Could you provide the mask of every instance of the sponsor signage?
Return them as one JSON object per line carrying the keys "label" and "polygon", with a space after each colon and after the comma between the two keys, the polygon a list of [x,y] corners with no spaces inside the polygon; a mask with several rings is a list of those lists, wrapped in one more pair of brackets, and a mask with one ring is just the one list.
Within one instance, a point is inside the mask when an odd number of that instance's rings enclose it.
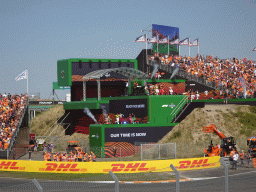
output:
{"label": "sponsor signage", "polygon": [[162,107],[169,107],[173,108],[177,106],[176,105],[172,103],[170,105],[166,104],[162,105]]}
{"label": "sponsor signage", "polygon": [[117,114],[121,113],[125,116],[123,117],[128,117],[129,115],[133,113],[136,117],[141,118],[148,116],[148,112],[147,99],[126,99],[122,100],[110,100],[109,103],[109,113]]}
{"label": "sponsor signage", "polygon": [[168,172],[172,171],[169,165],[172,164],[179,170],[187,170],[220,167],[219,156],[214,157],[195,158],[185,159],[159,160],[157,161],[130,161],[110,162],[60,162],[38,161],[12,160],[0,160],[0,171],[11,171],[34,172],[62,173],[79,173],[77,174],[86,173],[107,173],[111,171],[118,173],[135,173],[152,171],[153,172]]}
{"label": "sponsor signage", "polygon": [[98,139],[99,137],[98,132],[96,135],[92,135],[91,137],[96,138]]}
{"label": "sponsor signage", "polygon": [[171,131],[173,127],[171,126],[169,127],[135,127],[115,128],[106,128],[105,131],[105,142],[127,142],[133,144],[136,142],[157,142],[165,135],[170,131]]}
{"label": "sponsor signage", "polygon": [[146,137],[146,133],[122,133],[118,134],[110,134],[110,136],[111,138],[116,137],[122,137],[120,138],[124,137],[123,138],[127,137],[125,138],[130,137]]}
{"label": "sponsor signage", "polygon": [[145,108],[145,104],[141,104],[139,105],[126,105],[126,108]]}
{"label": "sponsor signage", "polygon": [[65,101],[53,101],[55,102],[51,101],[29,101],[29,105],[50,105],[63,104],[67,102]]}

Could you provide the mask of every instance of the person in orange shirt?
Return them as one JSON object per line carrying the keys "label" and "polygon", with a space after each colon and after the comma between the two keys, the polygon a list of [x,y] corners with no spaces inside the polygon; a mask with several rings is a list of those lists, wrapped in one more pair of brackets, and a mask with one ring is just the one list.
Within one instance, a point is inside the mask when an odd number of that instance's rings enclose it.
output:
{"label": "person in orange shirt", "polygon": [[47,161],[51,161],[51,154],[49,153],[47,153]]}
{"label": "person in orange shirt", "polygon": [[83,161],[86,162],[87,162],[87,159],[88,155],[89,154],[85,153],[83,155]]}
{"label": "person in orange shirt", "polygon": [[44,154],[44,161],[48,161],[48,156],[46,151]]}
{"label": "person in orange shirt", "polygon": [[57,154],[53,154],[53,161],[57,161]]}
{"label": "person in orange shirt", "polygon": [[241,166],[245,165],[244,164],[243,159],[244,161],[244,151],[242,150],[243,151],[239,154],[241,162]]}
{"label": "person in orange shirt", "polygon": [[90,154],[88,154],[88,161],[91,162],[92,162],[92,155]]}
{"label": "person in orange shirt", "polygon": [[83,155],[82,154],[81,150],[79,150],[77,156],[78,162],[82,162]]}

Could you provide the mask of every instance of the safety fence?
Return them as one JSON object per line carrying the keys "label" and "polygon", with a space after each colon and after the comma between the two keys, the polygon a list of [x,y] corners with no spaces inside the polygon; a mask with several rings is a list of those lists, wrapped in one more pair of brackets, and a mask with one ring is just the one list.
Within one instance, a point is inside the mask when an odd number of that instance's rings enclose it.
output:
{"label": "safety fence", "polygon": [[168,159],[172,159],[176,158],[176,143],[166,143],[162,144],[148,143],[140,143],[138,142],[134,144],[136,145],[126,146],[125,144],[121,146],[96,147],[91,147],[90,150],[94,152],[96,154],[97,158],[103,158],[103,159],[100,160],[105,160],[104,158],[110,158],[118,160],[147,160]]}
{"label": "safety fence", "polygon": [[[152,192],[161,191],[191,192],[210,191],[223,191],[227,192],[230,191],[234,192],[247,191],[255,191],[256,185],[255,181],[256,175],[254,168],[250,165],[238,163],[238,169],[233,169],[229,162],[221,158],[221,166],[216,168],[208,169],[194,170],[182,171],[172,164],[165,168],[171,171],[158,173],[154,172],[130,173],[131,174],[123,173],[114,173],[110,171],[106,174],[88,177],[81,177],[77,179],[72,179],[68,181],[59,181],[64,178],[55,178],[56,180],[44,180],[36,179],[17,182],[19,183],[10,183],[0,187],[0,191],[10,192],[15,191],[25,192],[30,191],[86,191],[91,192],[106,191],[117,192],[140,191]],[[195,163],[191,166],[203,166]]]}

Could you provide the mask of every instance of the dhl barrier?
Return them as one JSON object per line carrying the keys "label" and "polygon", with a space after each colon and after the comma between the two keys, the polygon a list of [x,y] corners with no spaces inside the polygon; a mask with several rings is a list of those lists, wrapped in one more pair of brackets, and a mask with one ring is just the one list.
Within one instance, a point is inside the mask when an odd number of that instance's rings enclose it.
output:
{"label": "dhl barrier", "polygon": [[173,164],[178,170],[183,170],[200,169],[218,167],[220,166],[219,158],[221,157],[217,156],[215,157],[194,158],[188,159],[180,159],[166,160],[144,161],[131,161],[109,162],[60,162],[38,161],[12,160],[0,160],[0,171],[14,171],[31,172],[66,173],[108,173],[110,170],[116,173],[135,173],[152,171],[153,172],[163,172],[172,171],[169,165]]}

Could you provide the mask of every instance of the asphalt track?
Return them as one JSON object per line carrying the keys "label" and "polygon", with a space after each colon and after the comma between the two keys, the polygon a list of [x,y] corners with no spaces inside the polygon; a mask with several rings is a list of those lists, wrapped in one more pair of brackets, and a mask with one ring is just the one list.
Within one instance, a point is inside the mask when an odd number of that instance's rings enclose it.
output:
{"label": "asphalt track", "polygon": [[[189,181],[180,182],[180,192],[207,191],[212,191],[217,192],[225,191],[225,184],[224,167],[219,168],[192,171],[180,172],[180,174],[184,179],[184,177],[191,180]],[[100,192],[110,192],[114,191],[114,182],[92,182],[70,181],[53,181],[39,180],[39,182],[42,187],[44,192],[47,191],[77,191]],[[237,170],[229,169],[229,191],[236,192],[234,191],[241,192],[239,191],[256,192],[256,171],[254,168],[241,167]],[[157,183],[129,183],[120,183],[120,192],[132,192],[137,191],[142,192],[171,191],[175,191],[175,182]],[[26,179],[0,178],[0,192],[18,191],[23,192],[38,191],[34,184],[33,185],[32,180]]]}

